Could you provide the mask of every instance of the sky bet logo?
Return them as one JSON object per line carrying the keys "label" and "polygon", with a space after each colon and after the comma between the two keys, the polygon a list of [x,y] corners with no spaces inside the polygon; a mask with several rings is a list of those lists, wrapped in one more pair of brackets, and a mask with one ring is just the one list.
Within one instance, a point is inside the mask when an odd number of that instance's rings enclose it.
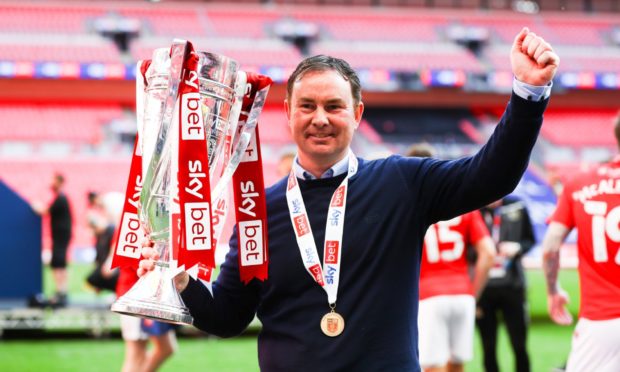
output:
{"label": "sky bet logo", "polygon": [[337,270],[335,267],[331,266],[327,266],[327,268],[325,278],[327,284],[334,284],[334,275],[336,274]]}
{"label": "sky bet logo", "polygon": [[144,236],[144,232],[141,228],[140,220],[136,214],[125,212],[123,215],[121,229],[119,236],[119,245],[118,243],[116,254],[120,256],[130,257],[136,259],[141,258],[141,242]]}
{"label": "sky bet logo", "polygon": [[309,233],[309,226],[307,218],[305,214],[301,215],[293,218],[295,223],[294,223],[297,236],[300,237],[308,233]]}
{"label": "sky bet logo", "polygon": [[188,251],[193,250],[211,250],[211,227],[209,223],[210,221],[209,203],[199,202],[201,203],[185,203],[185,224],[186,248]]}
{"label": "sky bet logo", "polygon": [[331,203],[331,207],[342,207],[344,203],[344,198],[345,186],[343,185],[338,187],[333,196],[332,199]]}
{"label": "sky bet logo", "polygon": [[182,116],[181,120],[182,130],[182,140],[203,140],[205,139],[201,114],[200,109],[200,93],[187,93],[182,96]]}
{"label": "sky bet logo", "polygon": [[239,233],[239,243],[241,263],[242,266],[248,266],[259,265],[264,262],[263,251],[263,245],[262,240],[263,234],[262,221],[258,220],[253,221],[243,221],[238,223]]}
{"label": "sky bet logo", "polygon": [[321,268],[319,264],[316,264],[310,267],[309,268],[309,269],[315,280],[320,286],[324,286],[324,283]]}
{"label": "sky bet logo", "polygon": [[326,240],[325,243],[324,260],[326,264],[336,264],[338,263],[338,259],[339,243],[338,241]]}
{"label": "sky bet logo", "polygon": [[340,217],[342,214],[342,212],[340,210],[334,209],[329,217],[329,221],[332,227],[333,226],[338,226],[340,222]]}

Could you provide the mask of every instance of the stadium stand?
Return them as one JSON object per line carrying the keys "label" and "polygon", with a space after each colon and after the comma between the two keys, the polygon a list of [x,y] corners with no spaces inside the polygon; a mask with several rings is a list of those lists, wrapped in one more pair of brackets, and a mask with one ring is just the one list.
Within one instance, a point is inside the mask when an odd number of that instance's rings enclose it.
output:
{"label": "stadium stand", "polygon": [[35,33],[82,34],[87,30],[88,22],[97,17],[103,16],[106,12],[105,8],[101,7],[82,6],[78,4],[64,3],[56,4],[41,2],[35,4],[23,2],[19,3],[10,3],[0,4],[0,30],[4,32]]}
{"label": "stadium stand", "polygon": [[611,135],[613,126],[613,119],[617,114],[617,110],[585,110],[564,110],[560,111],[550,110],[545,116],[545,124],[542,129],[542,133],[545,138],[554,144],[571,146],[576,148],[586,146],[615,147],[616,141]]}
{"label": "stadium stand", "polygon": [[[168,46],[173,37],[186,37],[199,47],[236,58],[245,69],[269,74],[276,82],[261,118],[267,185],[278,178],[272,168],[281,152],[292,144],[280,102],[284,96],[283,83],[293,67],[307,53],[325,53],[343,57],[361,72],[368,125],[362,130],[356,154],[398,151],[411,141],[428,140],[436,143],[442,154],[467,154],[487,136],[487,124],[502,114],[494,109],[504,104],[511,77],[499,88],[494,74],[509,71],[508,49],[515,33],[524,25],[546,36],[563,56],[561,69],[537,154],[532,160],[538,164],[580,164],[582,157],[609,154],[610,139],[604,134],[617,108],[620,70],[619,2],[562,0],[538,2],[539,12],[514,12],[512,1],[334,0],[194,2],[170,1],[154,4],[146,2],[58,1],[3,2],[0,6],[0,79],[18,84],[32,82],[49,92],[48,102],[33,103],[25,99],[0,101],[0,175],[9,183],[22,185],[34,175],[42,180],[55,168],[66,170],[75,210],[82,214],[87,186],[123,190],[129,158],[127,139],[135,117],[127,102],[104,100],[85,103],[79,93],[71,94],[67,79],[113,80],[106,71],[116,71],[112,77],[132,92],[135,61],[150,58],[153,49]],[[123,34],[122,21],[129,22],[127,51],[113,33],[104,33],[97,25],[101,20],[118,21],[118,33]],[[19,190],[27,199],[38,198],[47,185],[29,184]],[[73,245],[88,245],[90,237],[81,225]],[[293,34],[282,33],[281,25],[292,26]],[[308,33],[295,34],[297,25]],[[63,91],[61,99],[53,92]]]}

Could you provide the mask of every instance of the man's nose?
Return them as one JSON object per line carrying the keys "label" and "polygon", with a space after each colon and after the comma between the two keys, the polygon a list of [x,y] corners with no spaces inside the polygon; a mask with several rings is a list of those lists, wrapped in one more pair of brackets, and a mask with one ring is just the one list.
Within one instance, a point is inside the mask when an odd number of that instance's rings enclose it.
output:
{"label": "man's nose", "polygon": [[324,126],[328,125],[329,122],[327,118],[327,114],[325,110],[320,107],[315,110],[312,120],[312,124],[316,126]]}

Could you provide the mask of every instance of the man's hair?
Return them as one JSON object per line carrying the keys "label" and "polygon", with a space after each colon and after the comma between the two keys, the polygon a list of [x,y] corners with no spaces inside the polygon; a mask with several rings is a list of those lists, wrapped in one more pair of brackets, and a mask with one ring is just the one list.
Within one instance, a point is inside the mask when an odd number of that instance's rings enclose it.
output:
{"label": "man's hair", "polygon": [[89,191],[87,194],[87,199],[90,205],[93,205],[95,202],[98,196],[98,193],[94,191]]}
{"label": "man's hair", "polygon": [[54,179],[57,183],[61,185],[64,184],[65,180],[64,175],[60,173],[55,173],[54,175]]}
{"label": "man's hair", "polygon": [[344,79],[350,83],[352,96],[355,104],[361,103],[361,86],[359,78],[356,73],[347,62],[341,59],[324,55],[317,55],[312,57],[309,57],[300,62],[289,78],[287,84],[287,98],[291,98],[294,83],[302,78],[307,72],[316,71],[322,71],[333,70],[339,73]]}
{"label": "man's hair", "polygon": [[425,143],[420,143],[411,145],[407,151],[405,156],[422,157],[431,157],[435,156],[435,150],[431,144],[423,142]]}

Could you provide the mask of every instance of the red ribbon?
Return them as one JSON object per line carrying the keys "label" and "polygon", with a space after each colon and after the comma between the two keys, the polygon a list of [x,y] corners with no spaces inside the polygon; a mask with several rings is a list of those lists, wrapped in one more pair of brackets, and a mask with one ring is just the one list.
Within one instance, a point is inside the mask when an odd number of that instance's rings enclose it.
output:
{"label": "red ribbon", "polygon": [[[266,204],[261,151],[258,126],[256,126],[253,137],[246,150],[242,160],[233,176],[233,185],[238,233],[239,263],[240,279],[246,284],[254,278],[265,280],[268,276],[268,241]],[[239,121],[246,121],[255,99],[257,92],[270,86],[272,82],[270,78],[261,74],[247,73],[247,80],[251,89],[244,99]]]}
{"label": "red ribbon", "polygon": [[129,179],[126,190],[122,217],[116,237],[116,245],[113,254],[111,267],[128,267],[137,268],[141,257],[141,245],[145,235],[138,216],[138,208],[142,186],[142,158],[138,148],[139,140],[137,135],[136,137],[130,169]]}
{"label": "red ribbon", "polygon": [[179,86],[179,118],[178,190],[180,209],[180,240],[178,256],[179,267],[184,265],[186,271],[201,262],[208,267],[215,267],[213,232],[211,221],[211,198],[206,135],[203,122],[197,69],[198,65],[198,55],[194,53],[193,46],[189,44],[190,52],[184,62],[183,76]]}

